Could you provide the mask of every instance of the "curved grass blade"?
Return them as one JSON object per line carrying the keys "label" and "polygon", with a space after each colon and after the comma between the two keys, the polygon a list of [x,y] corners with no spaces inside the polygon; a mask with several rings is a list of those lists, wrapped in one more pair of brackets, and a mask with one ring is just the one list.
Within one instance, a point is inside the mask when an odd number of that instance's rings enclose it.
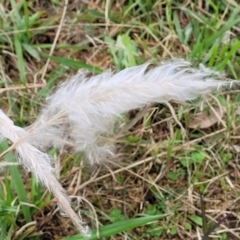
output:
{"label": "curved grass blade", "polygon": [[134,228],[147,224],[160,219],[166,216],[165,214],[161,215],[147,216],[137,218],[119,221],[102,227],[99,229],[99,233],[98,236],[96,230],[93,231],[91,236],[88,238],[82,237],[78,235],[73,236],[62,239],[63,240],[85,240],[83,239],[92,240],[96,240],[100,238],[101,239],[104,237],[109,237],[120,233],[126,231],[128,231]]}
{"label": "curved grass blade", "polygon": [[65,66],[78,69],[86,69],[92,72],[97,73],[102,73],[102,70],[100,68],[92,66],[92,65],[87,64],[83,62],[70,59],[56,56],[50,56],[43,54],[44,57],[48,57],[54,61],[60,63]]}

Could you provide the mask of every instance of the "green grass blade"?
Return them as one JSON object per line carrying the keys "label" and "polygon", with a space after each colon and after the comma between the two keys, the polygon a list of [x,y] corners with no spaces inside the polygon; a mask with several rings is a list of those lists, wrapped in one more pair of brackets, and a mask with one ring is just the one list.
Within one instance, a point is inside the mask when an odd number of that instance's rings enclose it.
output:
{"label": "green grass blade", "polygon": [[17,23],[15,24],[20,24],[21,22],[21,17],[19,11],[20,7],[21,9],[22,3],[23,2],[18,3],[17,4],[15,0],[10,0],[11,5],[12,9],[12,17],[14,21],[13,22]]}
{"label": "green grass blade", "polygon": [[[14,37],[14,46],[17,57],[17,63],[20,77],[20,81],[23,83],[26,83],[26,78],[24,62],[23,52],[21,44],[22,36],[22,34],[20,33],[15,33],[13,39]],[[22,4],[16,4],[16,1],[12,0],[11,0],[12,12],[12,18],[11,16],[14,26],[14,31],[16,31],[17,32],[22,21],[19,11],[20,8]]]}
{"label": "green grass blade", "polygon": [[154,216],[146,216],[138,218],[126,220],[119,221],[106,226],[101,227],[99,230],[99,238],[98,237],[95,229],[94,231],[93,231],[91,236],[89,238],[81,237],[79,234],[71,237],[68,237],[61,240],[83,240],[85,239],[90,240],[94,240],[101,239],[105,237],[110,237],[122,232],[131,230],[132,229],[149,223],[160,219],[166,216],[164,215],[156,215]]}
{"label": "green grass blade", "polygon": [[26,83],[26,78],[25,67],[23,53],[22,46],[20,40],[20,35],[16,33],[15,35],[14,33],[14,44],[17,57],[18,61],[17,62],[20,78],[20,80],[22,83]]}
{"label": "green grass blade", "polygon": [[29,12],[27,2],[26,0],[23,1],[24,17],[24,26],[25,24],[24,28],[26,29],[26,33],[29,41],[31,35],[29,29],[30,24],[29,19]]}
{"label": "green grass blade", "polygon": [[65,66],[78,69],[86,69],[91,71],[95,73],[101,73],[102,71],[101,69],[90,65],[83,62],[70,59],[56,56],[48,56],[44,54],[43,55],[43,56],[48,57],[53,60],[59,63],[60,63]]}
{"label": "green grass blade", "polygon": [[22,45],[26,52],[27,52],[33,57],[37,60],[40,61],[41,59],[39,54],[37,50],[30,45],[28,44],[23,43]]}
{"label": "green grass blade", "polygon": [[[11,178],[14,187],[17,193],[19,201],[24,202],[28,202],[27,195],[26,191],[25,190],[23,182],[21,177],[17,166],[9,166],[10,171],[12,179]],[[25,220],[28,222],[32,221],[31,220],[31,213],[29,208],[30,207],[22,205],[24,206],[21,206],[24,216]],[[13,153],[11,152],[10,152],[5,155],[6,160],[10,162],[15,162],[15,157]],[[1,143],[2,150],[7,149],[8,147],[7,141],[6,143],[5,141]]]}
{"label": "green grass blade", "polygon": [[226,53],[223,59],[223,60],[218,66],[217,70],[221,70],[225,67],[232,56],[235,55],[235,54],[238,50],[240,47],[240,41],[237,41],[231,48],[231,50]]}
{"label": "green grass blade", "polygon": [[2,221],[0,225],[1,229],[0,234],[0,239],[2,239],[0,240],[5,239],[6,231],[7,226],[5,225],[7,225],[5,221]]}

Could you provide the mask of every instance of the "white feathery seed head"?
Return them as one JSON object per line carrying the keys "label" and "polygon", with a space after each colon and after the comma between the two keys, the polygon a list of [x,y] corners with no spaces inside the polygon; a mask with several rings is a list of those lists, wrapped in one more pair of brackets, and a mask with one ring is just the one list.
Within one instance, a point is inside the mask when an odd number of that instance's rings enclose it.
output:
{"label": "white feathery seed head", "polygon": [[225,80],[225,77],[214,71],[204,67],[194,68],[189,62],[182,60],[177,60],[163,63],[155,67],[149,63],[134,67],[131,67],[117,73],[107,71],[99,75],[90,77],[88,72],[81,70],[74,76],[62,84],[55,93],[48,97],[46,106],[35,123],[32,127],[35,134],[32,138],[38,143],[47,146],[52,145],[59,147],[66,145],[72,146],[75,151],[84,152],[88,161],[92,164],[99,163],[114,155],[114,147],[110,137],[114,131],[115,122],[120,115],[132,109],[139,108],[149,103],[157,102],[162,103],[172,100],[182,102],[195,99],[197,97],[210,92],[223,86],[229,86],[230,82]]}
{"label": "white feathery seed head", "polygon": [[92,164],[100,163],[106,159],[114,155],[114,147],[110,137],[115,131],[114,127],[117,119],[122,114],[132,109],[139,108],[147,104],[156,102],[161,103],[167,102],[171,100],[182,102],[192,100],[199,96],[212,92],[213,90],[217,90],[223,86],[229,87],[236,81],[227,81],[223,75],[202,66],[195,68],[189,62],[182,60],[176,60],[163,63],[155,67],[150,63],[128,68],[117,73],[107,71],[99,75],[90,77],[88,72],[81,70],[74,76],[59,86],[58,90],[47,98],[46,105],[35,122],[25,130],[14,125],[12,121],[0,110],[0,137],[9,139],[13,144],[18,154],[19,160],[27,169],[31,171],[42,184],[55,196],[64,212],[69,216],[78,228],[85,236],[89,234],[88,228],[82,222],[72,209],[68,198],[64,190],[54,175],[54,170],[51,166],[49,156],[44,152],[39,150],[47,149],[50,146],[62,147],[67,146],[71,146],[74,152],[84,152],[88,161]]}

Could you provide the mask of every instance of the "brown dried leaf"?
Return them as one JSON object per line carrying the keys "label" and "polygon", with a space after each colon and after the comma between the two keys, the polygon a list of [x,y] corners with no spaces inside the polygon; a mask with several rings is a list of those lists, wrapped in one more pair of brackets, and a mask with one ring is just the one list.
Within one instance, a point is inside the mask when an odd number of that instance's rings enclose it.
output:
{"label": "brown dried leaf", "polygon": [[201,129],[205,129],[210,127],[219,122],[223,117],[225,112],[224,108],[215,107],[214,110],[210,110],[210,113],[205,112],[207,111],[196,113],[193,118],[190,122],[189,124],[189,128],[194,129],[198,128]]}

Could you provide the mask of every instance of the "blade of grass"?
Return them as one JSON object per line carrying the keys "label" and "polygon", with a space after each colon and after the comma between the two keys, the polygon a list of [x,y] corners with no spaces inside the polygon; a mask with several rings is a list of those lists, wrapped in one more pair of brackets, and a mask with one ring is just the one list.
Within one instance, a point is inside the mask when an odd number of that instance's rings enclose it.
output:
{"label": "blade of grass", "polygon": [[[23,83],[26,83],[26,77],[24,61],[22,46],[20,40],[19,35],[20,37],[20,35],[16,33],[15,35],[14,33],[14,44],[17,57],[17,63],[20,77],[20,81]],[[16,28],[15,30],[17,30]]]}
{"label": "blade of grass", "polygon": [[0,224],[1,228],[0,235],[0,239],[5,239],[6,233],[6,231],[7,225],[5,221],[1,221],[1,226]]}
{"label": "blade of grass", "polygon": [[224,57],[222,62],[217,66],[219,67],[215,69],[220,70],[224,69],[231,57],[237,52],[240,47],[240,41],[237,41],[231,48],[231,50],[226,53]]}
{"label": "blade of grass", "polygon": [[[95,73],[100,73],[103,71],[100,68],[92,66],[83,62],[70,59],[56,56],[50,56],[50,60],[51,59],[59,63],[60,63],[65,66],[78,69],[86,69],[91,71]],[[48,55],[44,54],[42,55],[45,57],[49,57]]]}
{"label": "blade of grass", "polygon": [[29,30],[30,25],[29,20],[29,14],[28,5],[26,0],[23,1],[24,17],[24,22],[26,33],[29,40],[31,35],[31,34]]}
{"label": "blade of grass", "polygon": [[[23,83],[26,83],[26,77],[24,61],[23,52],[21,44],[22,33],[14,33],[14,46],[17,57],[17,63],[20,77],[20,81]],[[20,5],[17,5],[15,1],[11,0],[11,4],[13,13],[12,15],[12,19],[14,26],[14,31],[18,32],[17,31],[19,30],[18,26],[21,24],[22,20],[20,15],[19,12]]]}
{"label": "blade of grass", "polygon": [[[93,231],[91,236],[88,238],[86,239],[91,240],[96,240],[100,238],[101,239],[105,237],[109,237],[125,231],[128,231],[134,228],[147,224],[160,219],[166,216],[167,215],[157,215],[153,216],[145,216],[143,217],[126,220],[119,221],[112,224],[111,224],[104,226],[99,229],[99,234],[98,236],[96,230]],[[76,236],[68,237],[61,240],[83,240],[87,238],[82,237],[78,236],[80,235],[74,235]]]}
{"label": "blade of grass", "polygon": [[[26,191],[25,190],[23,182],[18,169],[16,166],[9,166],[10,171],[12,178],[12,182],[15,189],[17,193],[19,201],[24,202],[28,202],[27,195]],[[29,222],[31,221],[31,214],[30,210],[28,206],[22,205],[21,207],[26,221]],[[15,157],[13,153],[11,152],[10,152],[6,154],[5,157],[9,162],[15,162]],[[6,141],[3,141],[1,144],[1,150],[6,150],[8,147],[8,145]]]}

